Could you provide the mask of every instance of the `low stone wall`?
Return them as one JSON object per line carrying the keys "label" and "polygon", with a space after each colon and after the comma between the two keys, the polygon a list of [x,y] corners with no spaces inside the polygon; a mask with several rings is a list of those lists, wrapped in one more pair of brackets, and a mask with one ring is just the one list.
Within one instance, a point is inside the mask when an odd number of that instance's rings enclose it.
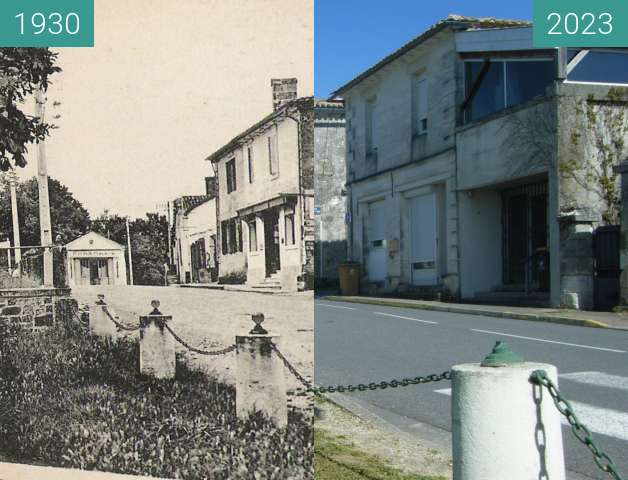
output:
{"label": "low stone wall", "polygon": [[0,289],[0,327],[11,325],[18,325],[22,327],[35,329],[49,327],[53,326],[57,318],[58,305],[62,301],[69,299],[70,289],[52,288],[19,288],[17,289]]}

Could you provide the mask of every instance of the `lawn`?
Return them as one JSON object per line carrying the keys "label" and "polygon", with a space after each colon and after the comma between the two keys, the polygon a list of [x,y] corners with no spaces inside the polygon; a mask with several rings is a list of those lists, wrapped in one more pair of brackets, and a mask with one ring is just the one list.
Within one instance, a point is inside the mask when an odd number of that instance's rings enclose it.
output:
{"label": "lawn", "polygon": [[423,476],[404,472],[388,465],[383,459],[360,450],[355,447],[345,438],[332,435],[320,429],[316,429],[314,437],[315,441],[315,480],[334,480],[338,479],[349,480],[445,480],[441,477]]}
{"label": "lawn", "polygon": [[9,458],[14,462],[162,477],[189,479],[211,478],[215,480],[262,477],[266,479],[313,478],[313,450],[311,421],[298,412],[291,412],[287,429],[277,429],[272,422],[256,413],[246,421],[238,420],[235,414],[235,388],[190,368],[179,358],[176,380],[161,381],[139,375],[139,349],[136,341],[123,340],[113,343],[87,336],[80,326],[72,324],[38,333],[16,332],[15,336],[0,335],[0,458]]}

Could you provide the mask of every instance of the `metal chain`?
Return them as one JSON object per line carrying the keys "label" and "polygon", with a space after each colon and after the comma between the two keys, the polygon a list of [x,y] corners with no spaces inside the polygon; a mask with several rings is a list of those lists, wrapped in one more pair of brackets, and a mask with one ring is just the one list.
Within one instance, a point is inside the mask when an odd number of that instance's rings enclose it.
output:
{"label": "metal chain", "polygon": [[446,371],[441,374],[434,374],[412,378],[405,378],[401,380],[394,379],[390,381],[372,382],[368,384],[324,386],[320,387],[315,387],[303,377],[282,353],[274,343],[271,343],[271,347],[282,361],[287,369],[303,384],[306,389],[306,393],[310,392],[316,395],[320,395],[326,393],[339,393],[361,391],[359,392],[378,390],[382,390],[390,387],[392,388],[403,387],[451,379],[451,371]]}
{"label": "metal chain", "polygon": [[188,344],[175,333],[167,323],[164,323],[165,330],[168,330],[175,340],[187,349],[200,355],[215,356],[226,354],[235,350],[237,346],[234,344],[221,350],[209,351],[201,350],[193,347]]}
{"label": "metal chain", "polygon": [[103,310],[114,324],[121,330],[131,332],[136,331],[140,329],[140,325],[128,327],[124,325],[116,320],[111,314],[108,310],[106,306],[103,305]]}
{"label": "metal chain", "polygon": [[559,411],[567,420],[571,427],[572,431],[576,438],[588,448],[594,456],[594,460],[597,466],[615,480],[623,480],[617,469],[612,459],[602,450],[596,445],[588,428],[579,421],[569,401],[562,396],[557,387],[548,377],[546,372],[542,370],[537,370],[532,373],[530,380],[534,384],[545,387],[548,391],[553,400],[556,407]]}

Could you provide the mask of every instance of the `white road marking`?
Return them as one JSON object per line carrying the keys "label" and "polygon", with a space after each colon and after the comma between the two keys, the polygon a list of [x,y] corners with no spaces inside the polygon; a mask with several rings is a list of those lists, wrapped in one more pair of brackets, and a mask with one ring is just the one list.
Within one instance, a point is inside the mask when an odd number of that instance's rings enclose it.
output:
{"label": "white road marking", "polygon": [[516,338],[536,341],[556,344],[575,347],[580,348],[590,349],[615,353],[627,353],[627,351],[608,348],[577,344],[565,342],[542,339],[531,337],[522,336],[510,334],[499,332],[475,329],[470,330],[474,332],[490,334]]}
{"label": "white road marking", "polygon": [[[584,424],[593,432],[598,434],[605,435],[623,440],[628,441],[628,413],[598,407],[578,402],[571,402],[571,404],[575,413],[580,421]],[[451,387],[445,389],[435,390],[435,393],[451,396]],[[561,418],[561,423],[569,427],[568,421],[564,418]]]}
{"label": "white road marking", "polygon": [[606,374],[602,372],[589,371],[587,372],[577,372],[558,375],[560,378],[575,382],[598,386],[618,389],[628,391],[628,378],[616,375]]}
{"label": "white road marking", "polygon": [[376,315],[391,317],[414,321],[429,324],[438,324],[437,322],[418,319],[411,317],[402,316],[380,312],[374,312],[375,316]]}
{"label": "white road marking", "polygon": [[330,305],[322,303],[316,302],[315,305],[317,306],[321,306],[330,308],[343,309],[352,310],[356,310],[356,308],[352,307],[338,306],[334,305]]}

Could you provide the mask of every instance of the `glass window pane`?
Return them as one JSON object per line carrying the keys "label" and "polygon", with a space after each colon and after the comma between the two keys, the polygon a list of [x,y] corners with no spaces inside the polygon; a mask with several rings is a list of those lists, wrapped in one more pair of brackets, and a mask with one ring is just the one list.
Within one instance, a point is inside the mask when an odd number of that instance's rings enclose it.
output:
{"label": "glass window pane", "polygon": [[[504,81],[503,62],[491,62],[486,73],[467,110],[467,121],[474,121],[501,110],[505,107],[504,90]],[[471,89],[483,68],[483,62],[467,62],[466,67],[466,73],[467,93]]]}
{"label": "glass window pane", "polygon": [[572,81],[608,83],[628,84],[628,52],[590,51],[573,70],[568,76],[568,80]]}
{"label": "glass window pane", "polygon": [[545,95],[546,87],[551,84],[555,77],[555,69],[553,61],[510,61],[506,63],[507,80],[506,82],[508,107],[523,103]]}

